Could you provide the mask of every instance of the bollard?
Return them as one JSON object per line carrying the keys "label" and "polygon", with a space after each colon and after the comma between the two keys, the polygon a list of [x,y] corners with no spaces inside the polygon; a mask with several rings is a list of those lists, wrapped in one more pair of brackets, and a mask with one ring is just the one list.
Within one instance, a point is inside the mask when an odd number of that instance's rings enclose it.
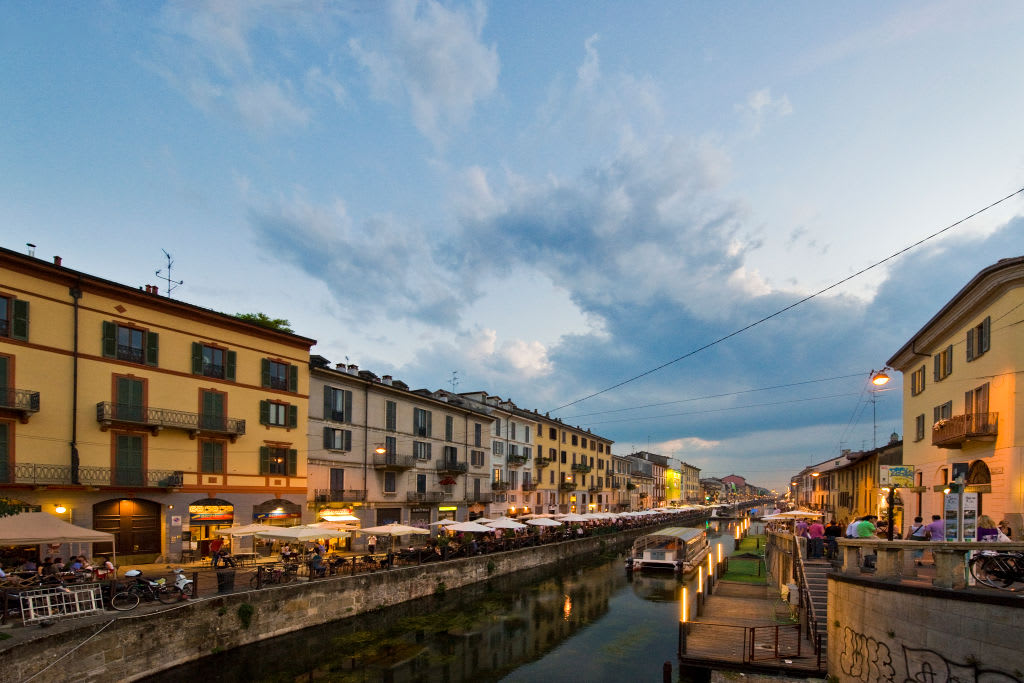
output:
{"label": "bollard", "polygon": [[199,581],[199,572],[195,570],[192,574],[192,598],[198,597],[199,589],[198,591]]}
{"label": "bollard", "polygon": [[672,683],[672,667],[671,662],[667,661],[663,663],[663,683]]}
{"label": "bollard", "polygon": [[256,586],[257,590],[262,588],[263,584],[263,566],[257,566],[256,581]]}
{"label": "bollard", "polygon": [[687,635],[684,622],[679,622],[677,655],[681,657],[687,653]]}

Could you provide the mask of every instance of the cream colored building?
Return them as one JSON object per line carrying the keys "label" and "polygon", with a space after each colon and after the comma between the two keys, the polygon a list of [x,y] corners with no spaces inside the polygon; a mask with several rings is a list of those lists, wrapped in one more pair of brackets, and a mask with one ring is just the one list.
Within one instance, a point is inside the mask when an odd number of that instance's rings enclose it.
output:
{"label": "cream colored building", "polygon": [[702,488],[700,482],[700,469],[685,462],[681,464],[683,491],[683,502],[693,504],[704,503]]}
{"label": "cream colored building", "polygon": [[1024,395],[1019,386],[1024,362],[1024,257],[1004,259],[978,273],[888,360],[888,365],[903,373],[903,464],[915,466],[918,489],[905,497],[908,519],[942,513],[943,490],[961,474],[967,491],[979,493],[980,513],[1009,523],[1016,537],[1024,531],[1024,429]]}

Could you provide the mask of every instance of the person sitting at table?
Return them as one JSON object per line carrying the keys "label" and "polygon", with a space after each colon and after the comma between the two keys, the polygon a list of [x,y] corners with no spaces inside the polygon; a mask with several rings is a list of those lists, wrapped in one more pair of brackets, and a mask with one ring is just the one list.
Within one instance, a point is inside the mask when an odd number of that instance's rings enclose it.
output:
{"label": "person sitting at table", "polygon": [[81,557],[73,556],[67,568],[71,571],[76,572],[83,569],[83,562]]}
{"label": "person sitting at table", "polygon": [[53,566],[53,562],[51,557],[45,557],[42,563],[37,570],[39,575],[44,576],[48,576],[54,574]]}
{"label": "person sitting at table", "polygon": [[28,572],[36,573],[38,568],[36,561],[30,557],[26,559],[21,568],[21,571]]}
{"label": "person sitting at table", "polygon": [[326,570],[321,555],[318,553],[314,553],[309,560],[307,564],[310,572],[310,576],[323,576]]}

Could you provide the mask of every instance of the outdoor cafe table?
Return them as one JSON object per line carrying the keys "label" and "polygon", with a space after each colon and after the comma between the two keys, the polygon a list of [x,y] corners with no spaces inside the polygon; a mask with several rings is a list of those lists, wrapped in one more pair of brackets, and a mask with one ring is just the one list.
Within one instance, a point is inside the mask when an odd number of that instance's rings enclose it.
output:
{"label": "outdoor cafe table", "polygon": [[239,566],[251,566],[255,565],[258,556],[257,553],[251,552],[244,553],[236,553],[231,556]]}

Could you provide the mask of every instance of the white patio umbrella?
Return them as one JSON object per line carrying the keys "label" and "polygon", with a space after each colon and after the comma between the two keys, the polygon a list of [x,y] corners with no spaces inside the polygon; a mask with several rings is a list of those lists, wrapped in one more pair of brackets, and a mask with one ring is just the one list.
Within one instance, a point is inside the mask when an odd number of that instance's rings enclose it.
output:
{"label": "white patio umbrella", "polygon": [[473,520],[472,521],[482,524],[490,523],[491,522],[496,521],[489,518],[484,517],[480,517]]}
{"label": "white patio umbrella", "polygon": [[325,521],[308,524],[307,526],[313,528],[342,530],[349,531],[353,530],[352,522],[332,521]]}
{"label": "white patio umbrella", "polygon": [[562,522],[546,517],[537,517],[539,518],[529,519],[526,523],[530,525],[546,527],[551,527],[562,526]]}
{"label": "white patio umbrella", "polygon": [[396,523],[389,524],[352,530],[368,535],[387,536],[401,536],[415,534],[430,534],[429,530]]}
{"label": "white patio umbrella", "polygon": [[268,525],[254,523],[249,525],[231,527],[227,528],[214,530],[214,534],[225,536],[243,536],[252,535],[258,532],[274,528],[284,528],[282,527],[272,527]]}
{"label": "white patio umbrella", "polygon": [[773,515],[776,517],[787,519],[798,519],[804,517],[822,517],[825,513],[803,510],[793,510]]}
{"label": "white patio umbrella", "polygon": [[440,520],[430,523],[429,526],[449,526],[454,525],[459,523],[454,520],[450,519],[440,519]]}
{"label": "white patio umbrella", "polygon": [[475,522],[462,522],[447,526],[446,530],[454,532],[493,533],[495,529]]}
{"label": "white patio umbrella", "polygon": [[527,525],[515,521],[510,518],[502,517],[498,519],[487,523],[487,525],[493,529],[511,529],[515,530],[527,528]]}
{"label": "white patio umbrella", "polygon": [[335,529],[304,526],[297,526],[293,527],[282,527],[258,532],[254,535],[260,538],[266,538],[279,540],[300,541],[308,541],[320,539],[337,538],[345,538],[349,536],[349,532]]}
{"label": "white patio umbrella", "polygon": [[590,521],[587,517],[574,513],[568,513],[563,515],[558,516],[557,518],[564,523],[570,523],[585,522]]}
{"label": "white patio umbrella", "polygon": [[531,513],[529,514],[521,515],[519,519],[531,520],[529,519],[544,518],[551,518],[555,516],[550,513]]}

